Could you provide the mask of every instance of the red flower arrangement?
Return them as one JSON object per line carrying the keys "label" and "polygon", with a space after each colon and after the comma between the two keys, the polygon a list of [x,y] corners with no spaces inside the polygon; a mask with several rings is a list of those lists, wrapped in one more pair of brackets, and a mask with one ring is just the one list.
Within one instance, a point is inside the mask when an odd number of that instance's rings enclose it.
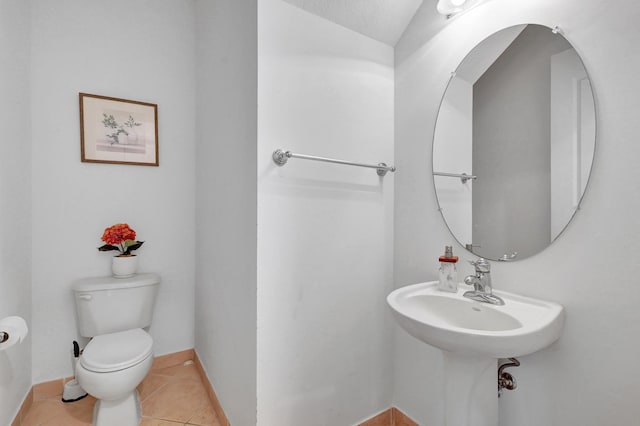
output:
{"label": "red flower arrangement", "polygon": [[130,228],[128,224],[125,223],[121,224],[116,224],[110,227],[106,228],[101,238],[106,244],[98,248],[99,251],[118,251],[121,253],[117,256],[133,256],[132,251],[138,249],[143,245],[144,241],[136,241],[136,232]]}

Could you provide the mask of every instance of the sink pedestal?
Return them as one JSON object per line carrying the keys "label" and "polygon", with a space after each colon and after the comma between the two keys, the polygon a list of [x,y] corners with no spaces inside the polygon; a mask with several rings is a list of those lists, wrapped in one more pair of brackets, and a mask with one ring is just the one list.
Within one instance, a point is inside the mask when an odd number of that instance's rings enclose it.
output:
{"label": "sink pedestal", "polygon": [[480,356],[464,355],[443,350],[444,359],[445,387],[445,426],[498,426],[497,363],[497,359]]}

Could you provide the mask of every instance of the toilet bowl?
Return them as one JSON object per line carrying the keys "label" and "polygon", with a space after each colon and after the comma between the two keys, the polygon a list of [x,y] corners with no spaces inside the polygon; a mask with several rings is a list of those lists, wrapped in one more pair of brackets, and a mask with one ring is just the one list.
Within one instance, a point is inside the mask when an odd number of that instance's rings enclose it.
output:
{"label": "toilet bowl", "polygon": [[147,273],[125,278],[103,277],[84,278],[73,283],[73,289],[78,317],[78,329],[81,336],[92,338],[86,346],[76,365],[76,379],[82,388],[97,399],[94,409],[93,426],[138,426],[142,417],[137,388],[150,369],[153,361],[153,340],[145,330],[150,326],[160,278],[157,274]]}
{"label": "toilet bowl", "polygon": [[136,388],[150,370],[153,361],[152,338],[142,328],[95,336],[85,348],[76,367],[76,378],[82,387],[98,400],[94,409],[93,426],[134,426],[139,424],[141,419],[140,402]]}

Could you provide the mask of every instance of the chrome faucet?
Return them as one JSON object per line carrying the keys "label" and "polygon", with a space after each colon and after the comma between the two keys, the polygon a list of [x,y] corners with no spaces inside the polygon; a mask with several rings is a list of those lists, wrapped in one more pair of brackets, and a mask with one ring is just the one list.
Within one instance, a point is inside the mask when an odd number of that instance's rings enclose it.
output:
{"label": "chrome faucet", "polygon": [[475,267],[475,275],[469,275],[464,280],[465,284],[474,286],[474,290],[465,292],[463,296],[476,301],[498,305],[504,305],[503,299],[497,296],[492,294],[492,286],[490,272],[490,264],[485,258],[480,258],[476,261],[470,261],[469,263]]}

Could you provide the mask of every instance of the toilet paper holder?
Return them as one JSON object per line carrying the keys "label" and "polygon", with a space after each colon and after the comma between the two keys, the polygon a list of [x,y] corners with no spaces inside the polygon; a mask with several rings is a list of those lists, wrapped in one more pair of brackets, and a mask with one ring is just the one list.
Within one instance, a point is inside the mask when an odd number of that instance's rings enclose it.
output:
{"label": "toilet paper holder", "polygon": [[13,346],[22,342],[28,333],[28,328],[25,320],[18,316],[11,316],[0,319],[0,351],[3,351]]}

